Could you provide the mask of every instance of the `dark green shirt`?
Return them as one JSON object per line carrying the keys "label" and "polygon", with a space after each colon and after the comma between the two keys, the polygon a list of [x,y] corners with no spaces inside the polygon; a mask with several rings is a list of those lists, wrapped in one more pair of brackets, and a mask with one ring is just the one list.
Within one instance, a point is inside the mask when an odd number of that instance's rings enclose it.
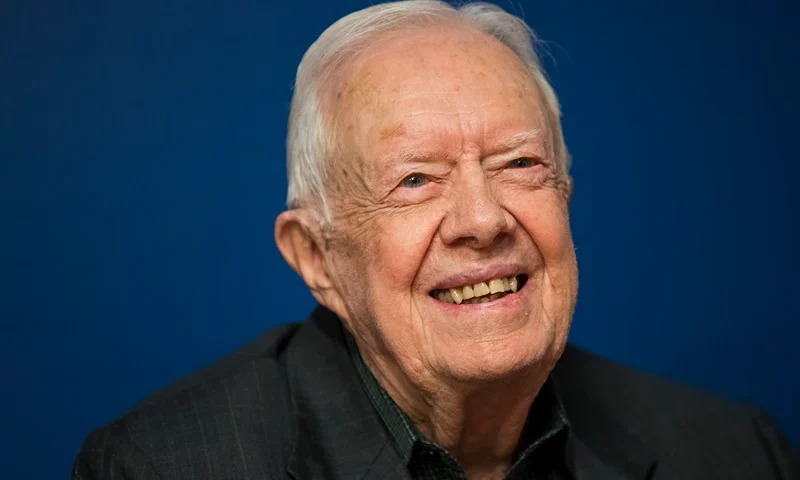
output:
{"label": "dark green shirt", "polygon": [[[462,468],[454,458],[443,448],[425,438],[416,428],[413,423],[381,386],[365,364],[351,335],[345,331],[350,352],[364,390],[381,418],[401,458],[407,465],[412,477],[417,480],[462,480],[466,478]],[[510,480],[558,480],[571,478],[565,466],[565,438],[570,425],[551,380],[547,379],[530,410],[512,466],[506,478]]]}

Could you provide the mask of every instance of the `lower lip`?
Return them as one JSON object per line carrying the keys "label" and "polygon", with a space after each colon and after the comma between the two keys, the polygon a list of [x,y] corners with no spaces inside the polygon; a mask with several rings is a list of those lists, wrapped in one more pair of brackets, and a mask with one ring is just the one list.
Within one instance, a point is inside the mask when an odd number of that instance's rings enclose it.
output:
{"label": "lower lip", "polygon": [[457,313],[478,312],[488,311],[500,309],[513,308],[519,305],[527,294],[530,278],[517,292],[510,293],[496,300],[484,303],[466,304],[458,304],[441,301],[433,298],[428,295],[429,298],[438,305],[449,310]]}

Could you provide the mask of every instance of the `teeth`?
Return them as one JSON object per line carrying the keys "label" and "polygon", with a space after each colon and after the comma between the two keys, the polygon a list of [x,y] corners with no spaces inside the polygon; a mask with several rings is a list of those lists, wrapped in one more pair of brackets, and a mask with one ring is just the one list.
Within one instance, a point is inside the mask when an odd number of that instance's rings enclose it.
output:
{"label": "teeth", "polygon": [[443,302],[458,304],[466,303],[468,304],[485,303],[503,297],[508,291],[515,292],[518,290],[518,279],[514,276],[508,277],[500,278],[461,287],[439,290],[435,292],[435,297],[439,300]]}
{"label": "teeth", "polygon": [[490,294],[490,290],[488,285],[484,282],[474,284],[473,288],[475,297],[478,297]]}
{"label": "teeth", "polygon": [[502,280],[500,279],[494,279],[489,282],[489,285],[490,293],[495,294],[493,293],[497,293],[504,292],[505,291]]}
{"label": "teeth", "polygon": [[461,289],[455,288],[453,288],[449,290],[449,292],[456,304],[461,304],[463,299]]}
{"label": "teeth", "polygon": [[467,285],[463,287],[462,291],[463,295],[463,300],[471,299],[471,298],[475,297],[472,286]]}

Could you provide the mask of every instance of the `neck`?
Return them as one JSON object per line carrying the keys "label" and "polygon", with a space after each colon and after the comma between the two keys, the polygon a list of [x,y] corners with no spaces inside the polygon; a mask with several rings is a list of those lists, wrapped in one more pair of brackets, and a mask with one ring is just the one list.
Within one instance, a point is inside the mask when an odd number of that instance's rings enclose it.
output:
{"label": "neck", "polygon": [[511,465],[531,405],[547,377],[548,370],[541,371],[535,368],[515,374],[513,378],[475,384],[431,382],[412,383],[395,365],[383,358],[371,359],[365,358],[366,363],[379,382],[425,437],[447,450],[461,465],[469,479],[485,479],[504,478]]}

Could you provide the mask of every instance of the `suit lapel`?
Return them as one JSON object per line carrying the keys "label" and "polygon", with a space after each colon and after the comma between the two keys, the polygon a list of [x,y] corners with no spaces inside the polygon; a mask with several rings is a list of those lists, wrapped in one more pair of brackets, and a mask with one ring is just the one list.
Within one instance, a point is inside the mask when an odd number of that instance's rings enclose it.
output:
{"label": "suit lapel", "polygon": [[287,348],[285,360],[297,423],[293,454],[290,458],[287,470],[295,479],[302,480],[310,478],[353,479],[409,479],[406,469],[391,443],[378,416],[360,384],[348,352],[340,323],[333,313],[319,306],[312,314],[310,318],[298,331],[292,343],[297,346]]}
{"label": "suit lapel", "polygon": [[595,399],[592,391],[602,379],[588,379],[585,365],[581,359],[584,354],[569,345],[564,354],[551,375],[570,423],[570,433],[568,438],[566,455],[569,468],[576,480],[580,480],[600,478],[618,480],[644,480],[651,477],[656,464],[656,456],[641,439],[629,432],[618,418],[618,413],[615,408]]}
{"label": "suit lapel", "polygon": [[655,463],[647,457],[632,457],[640,459],[634,462],[620,462],[615,459],[601,457],[591,448],[574,434],[570,434],[567,444],[566,460],[569,469],[575,480],[605,479],[610,480],[644,480],[649,478]]}
{"label": "suit lapel", "polygon": [[386,443],[375,461],[362,478],[362,480],[382,480],[386,479],[393,480],[412,480],[408,469],[405,465],[394,447],[390,443]]}

